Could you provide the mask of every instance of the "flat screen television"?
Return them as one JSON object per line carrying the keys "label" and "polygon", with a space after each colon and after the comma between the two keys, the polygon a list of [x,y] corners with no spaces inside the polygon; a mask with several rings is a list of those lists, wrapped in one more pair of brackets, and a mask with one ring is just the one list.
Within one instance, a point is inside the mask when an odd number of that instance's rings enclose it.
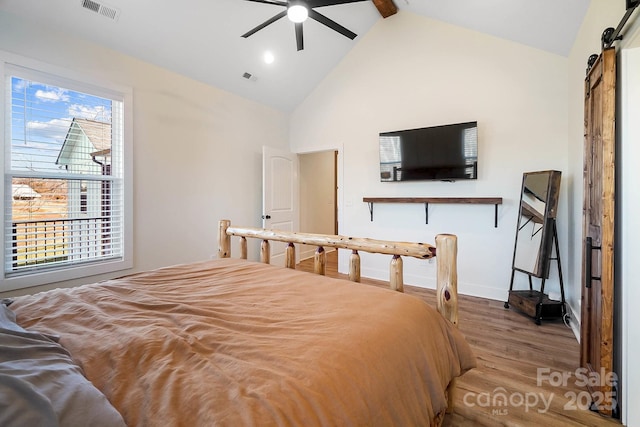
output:
{"label": "flat screen television", "polygon": [[379,134],[380,166],[380,181],[387,182],[423,180],[439,180],[448,181],[477,179],[477,164],[478,158],[477,139],[477,122],[461,123],[382,133]]}

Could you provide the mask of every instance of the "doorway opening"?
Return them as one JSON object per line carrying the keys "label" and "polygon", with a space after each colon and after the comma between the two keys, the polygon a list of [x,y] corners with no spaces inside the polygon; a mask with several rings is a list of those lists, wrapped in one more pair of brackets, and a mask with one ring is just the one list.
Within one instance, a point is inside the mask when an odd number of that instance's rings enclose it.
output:
{"label": "doorway opening", "polygon": [[[314,152],[297,155],[299,160],[300,204],[300,230],[304,232],[324,234],[338,234],[338,151],[333,150]],[[304,244],[300,252],[300,259],[313,257],[316,248]]]}

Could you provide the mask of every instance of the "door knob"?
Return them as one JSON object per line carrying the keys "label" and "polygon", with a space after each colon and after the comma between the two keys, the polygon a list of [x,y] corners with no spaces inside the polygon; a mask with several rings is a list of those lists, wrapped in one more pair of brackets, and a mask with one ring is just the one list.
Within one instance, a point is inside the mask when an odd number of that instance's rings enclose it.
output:
{"label": "door knob", "polygon": [[262,219],[271,219],[271,216],[267,214],[268,215],[262,215]]}

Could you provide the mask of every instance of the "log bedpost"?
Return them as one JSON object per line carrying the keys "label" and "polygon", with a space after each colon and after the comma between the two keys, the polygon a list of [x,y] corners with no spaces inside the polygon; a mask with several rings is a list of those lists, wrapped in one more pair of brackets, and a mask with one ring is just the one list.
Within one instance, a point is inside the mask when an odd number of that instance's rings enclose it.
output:
{"label": "log bedpost", "polygon": [[230,220],[219,220],[218,237],[218,258],[229,258],[231,254],[230,252],[231,244],[231,236],[227,235],[227,230],[230,226]]}
{"label": "log bedpost", "polygon": [[285,253],[285,266],[288,268],[295,269],[296,267],[296,260],[295,247],[293,243],[289,242],[286,248]]}
{"label": "log bedpost", "polygon": [[393,255],[390,265],[390,287],[391,289],[399,292],[403,292],[403,263],[402,258],[398,255]]}
{"label": "log bedpost", "polygon": [[323,246],[318,246],[316,251],[314,255],[314,273],[322,275],[325,275],[326,269],[326,253]]}
{"label": "log bedpost", "polygon": [[457,278],[457,236],[448,234],[441,234],[436,236],[437,282],[437,289],[436,294],[438,311],[454,325],[458,324]]}
{"label": "log bedpost", "polygon": [[240,251],[241,253],[240,258],[246,260],[247,258],[247,241],[246,237],[242,236],[241,235],[240,242]]}
{"label": "log bedpost", "polygon": [[270,244],[268,240],[262,240],[260,254],[260,260],[262,263],[269,264],[270,262]]}
{"label": "log bedpost", "polygon": [[354,282],[361,282],[360,256],[358,251],[354,249],[350,255],[349,266],[349,279]]}
{"label": "log bedpost", "polygon": [[[436,297],[438,311],[447,319],[457,326],[458,321],[457,280],[457,236],[448,234],[436,235],[437,283]],[[447,400],[448,402],[447,413],[452,413],[454,406],[456,383],[456,378],[452,379],[447,388]]]}

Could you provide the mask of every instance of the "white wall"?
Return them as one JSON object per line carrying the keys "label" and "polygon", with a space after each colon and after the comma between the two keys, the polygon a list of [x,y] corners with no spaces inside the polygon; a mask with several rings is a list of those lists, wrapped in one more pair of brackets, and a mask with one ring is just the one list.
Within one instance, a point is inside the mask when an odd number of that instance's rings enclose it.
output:
{"label": "white wall", "polygon": [[635,39],[634,48],[622,51],[621,72],[621,82],[625,91],[621,102],[623,109],[621,120],[622,127],[621,168],[621,207],[622,212],[621,225],[621,267],[620,271],[622,319],[621,335],[622,343],[622,372],[623,419],[629,426],[640,425],[640,407],[633,403],[640,402],[640,365],[636,362],[640,352],[640,330],[637,326],[640,322],[640,314],[636,302],[640,300],[640,288],[637,283],[637,262],[640,251],[640,225],[636,217],[640,211],[640,196],[637,186],[637,172],[640,161],[640,122],[638,118],[640,114],[640,31],[637,31]]}
{"label": "white wall", "polygon": [[[341,234],[433,243],[435,234],[448,232],[459,236],[458,274],[460,293],[505,300],[509,286],[522,172],[551,169],[567,171],[567,63],[566,58],[402,11],[392,17],[378,22],[357,44],[352,51],[292,114],[290,129],[292,151],[304,152],[344,145],[342,199]],[[477,120],[479,125],[479,177],[477,181],[449,183],[438,182],[384,183],[379,182],[378,132]],[[367,204],[361,199],[368,196],[503,197],[505,202],[499,209],[499,227],[494,229],[494,209],[492,205],[432,205],[429,209],[429,225],[425,224],[424,205],[374,205],[374,221],[370,222]],[[405,259],[405,283],[433,287],[435,283],[435,264]],[[388,257],[362,255],[362,275],[384,279],[388,277]],[[566,259],[567,197],[565,184],[560,195],[559,222],[562,256]],[[557,273],[553,272],[547,290],[557,290]],[[345,257],[340,265],[348,265]]]}
{"label": "white wall", "polygon": [[[134,267],[133,272],[179,263],[207,259],[216,253],[217,221],[225,217],[240,225],[259,226],[261,209],[261,148],[263,144],[279,148],[287,148],[287,118],[283,113],[135,59],[40,26],[35,26],[17,17],[0,14],[0,49],[58,66],[85,72],[93,78],[132,87],[134,95]],[[103,277],[92,277],[81,282],[92,282]],[[35,292],[34,287],[24,292]]]}
{"label": "white wall", "polygon": [[621,360],[622,388],[621,392],[622,406],[622,419],[625,425],[632,426],[640,425],[640,408],[637,404],[640,400],[640,366],[637,362],[637,356],[640,352],[640,329],[636,327],[640,322],[640,311],[636,309],[636,303],[640,298],[640,289],[637,285],[637,261],[640,250],[640,224],[637,220],[637,216],[640,211],[640,195],[637,189],[637,166],[640,162],[640,148],[638,144],[640,137],[640,69],[640,12],[636,9],[635,18],[625,29],[623,41],[619,43],[621,48],[620,75],[620,82],[623,92],[620,101],[621,112],[620,123],[620,164],[620,246],[620,293],[622,312],[619,318],[621,324],[619,331],[622,343]]}

